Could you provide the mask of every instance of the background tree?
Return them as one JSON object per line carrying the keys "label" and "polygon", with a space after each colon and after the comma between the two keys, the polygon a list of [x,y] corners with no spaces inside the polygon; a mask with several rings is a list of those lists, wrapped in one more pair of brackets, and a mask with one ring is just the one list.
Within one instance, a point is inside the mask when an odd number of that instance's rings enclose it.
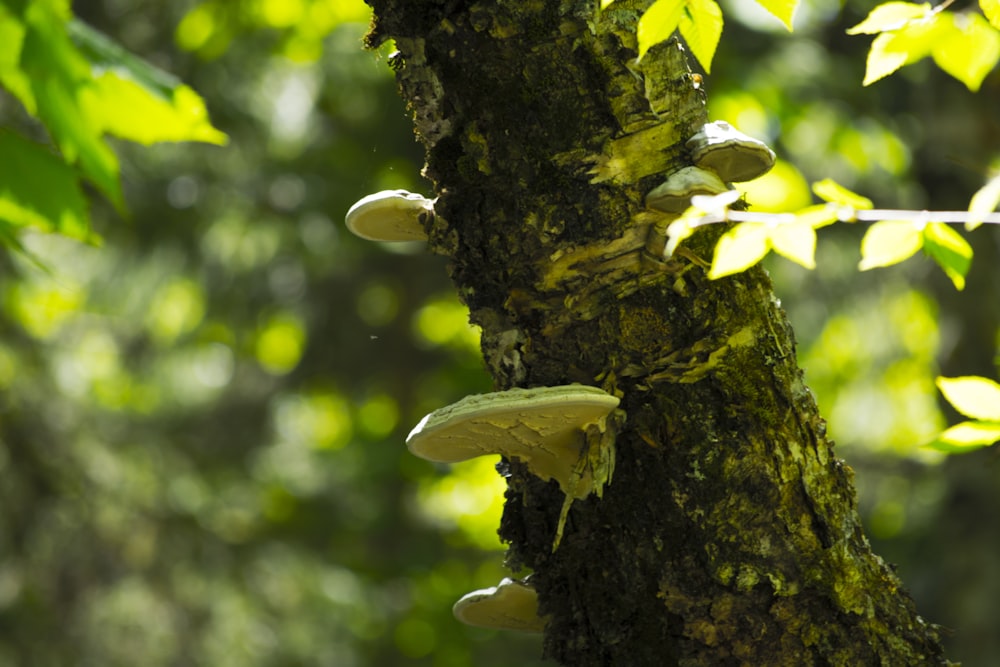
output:
{"label": "background tree", "polygon": [[[99,251],[40,234],[23,240],[51,269],[47,275],[16,257],[5,259],[3,366],[4,389],[0,619],[0,661],[11,664],[275,664],[533,664],[538,640],[462,628],[449,615],[454,598],[502,577],[496,530],[501,485],[489,461],[458,466],[447,475],[405,453],[400,441],[423,413],[490,386],[439,257],[378,250],[343,234],[339,218],[359,195],[387,187],[423,188],[415,179],[421,160],[384,64],[358,48],[368,17],[364,7],[340,1],[295,3],[76,3],[80,17],[183,79],[206,97],[215,124],[230,135],[230,147],[120,148],[131,221],[125,224],[97,198],[91,215],[106,244]],[[988,270],[996,232],[984,229],[971,236],[977,256],[966,291],[957,295],[933,267],[919,262],[858,277],[855,268],[858,231],[843,228],[821,243],[817,274],[778,261],[768,264],[801,343],[808,379],[859,482],[862,512],[878,551],[896,563],[927,618],[955,629],[949,656],[974,664],[997,654],[990,610],[996,599],[995,535],[978,522],[997,504],[991,451],[935,462],[916,448],[942,425],[930,382],[940,357],[944,374],[994,375],[997,287]],[[710,87],[710,114],[767,139],[810,180],[829,175],[888,206],[961,208],[993,157],[995,74],[975,97],[927,63],[861,90],[865,42],[842,37],[871,8],[865,3],[802,9],[791,38],[733,4]],[[756,191],[754,211],[803,194],[786,164],[784,184]],[[1,96],[5,125],[18,118],[18,104]]]}

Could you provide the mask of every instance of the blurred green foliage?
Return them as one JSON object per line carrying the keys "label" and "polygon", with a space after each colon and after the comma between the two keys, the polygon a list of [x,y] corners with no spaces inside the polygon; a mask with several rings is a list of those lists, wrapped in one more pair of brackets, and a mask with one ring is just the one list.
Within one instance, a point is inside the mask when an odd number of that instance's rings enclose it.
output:
{"label": "blurred green foliage", "polygon": [[[477,338],[437,256],[364,242],[345,233],[341,216],[356,199],[375,190],[400,187],[429,194],[419,176],[422,159],[382,52],[366,54],[360,46],[370,11],[358,0],[237,0],[171,3],[152,0],[90,0],[73,6],[80,19],[198,90],[230,144],[115,145],[130,219],[123,223],[111,196],[90,199],[92,226],[106,241],[101,249],[46,232],[58,227],[33,223],[19,236],[29,254],[0,255],[0,665],[539,665],[539,638],[463,628],[449,611],[458,596],[504,577],[501,547],[496,537],[503,482],[485,458],[448,469],[407,455],[404,435],[426,412],[492,387],[479,357]],[[879,550],[898,563],[926,618],[955,628],[953,659],[983,664],[1000,652],[992,627],[1000,581],[992,561],[998,537],[976,523],[998,502],[997,467],[987,452],[944,460],[919,447],[945,423],[932,383],[936,374],[995,376],[1000,301],[995,273],[998,237],[988,224],[969,237],[977,254],[963,294],[924,261],[857,274],[860,229],[846,228],[821,237],[814,273],[777,258],[768,264],[797,332],[807,377],[858,480],[863,512]],[[748,184],[750,204],[769,210],[808,200],[806,183],[829,176],[887,207],[964,208],[999,151],[994,117],[1000,81],[988,76],[976,97],[924,62],[864,89],[864,43],[843,36],[868,10],[867,3],[806,2],[791,36],[772,18],[760,23],[734,2],[723,3],[728,21],[708,86],[711,114],[772,143],[784,161],[766,186]],[[0,96],[1,143],[45,139],[11,96]],[[73,228],[86,210],[80,188],[45,214]],[[18,183],[10,163],[0,163],[0,188]]]}

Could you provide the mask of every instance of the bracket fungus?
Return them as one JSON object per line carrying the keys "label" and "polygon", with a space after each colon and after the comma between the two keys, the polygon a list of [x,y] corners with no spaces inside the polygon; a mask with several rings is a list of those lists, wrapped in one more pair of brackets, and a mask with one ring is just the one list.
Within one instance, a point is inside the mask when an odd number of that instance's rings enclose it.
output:
{"label": "bracket fungus", "polygon": [[545,626],[545,619],[538,615],[538,598],[535,589],[526,582],[505,578],[495,587],[478,590],[467,594],[457,601],[453,607],[453,615],[460,621],[468,625],[485,628],[531,632],[542,632]]}
{"label": "bracket fungus", "polygon": [[521,460],[533,474],[544,480],[555,479],[569,499],[584,499],[595,489],[599,492],[610,477],[610,468],[613,464],[613,443],[607,443],[602,452],[590,451],[589,445],[594,435],[606,435],[606,420],[619,404],[618,398],[596,387],[575,384],[561,386],[511,390],[468,396],[453,404],[426,415],[407,437],[407,446],[414,455],[433,462],[454,463],[485,455],[496,454]]}
{"label": "bracket fungus", "polygon": [[728,187],[714,171],[696,166],[687,166],[671,174],[666,181],[649,192],[646,197],[646,207],[669,213],[680,213],[689,207],[692,195],[711,195],[727,191]]}
{"label": "bracket fungus", "polygon": [[420,216],[425,213],[433,213],[433,201],[421,195],[403,190],[385,190],[366,196],[354,204],[346,214],[345,221],[349,231],[366,240],[395,242],[404,241],[427,241],[427,235],[420,221]]}
{"label": "bracket fungus", "polygon": [[774,152],[763,142],[740,132],[724,121],[716,121],[705,125],[685,143],[690,152],[695,166],[714,171],[725,182],[741,182],[753,180],[765,174],[773,167],[776,157]]}

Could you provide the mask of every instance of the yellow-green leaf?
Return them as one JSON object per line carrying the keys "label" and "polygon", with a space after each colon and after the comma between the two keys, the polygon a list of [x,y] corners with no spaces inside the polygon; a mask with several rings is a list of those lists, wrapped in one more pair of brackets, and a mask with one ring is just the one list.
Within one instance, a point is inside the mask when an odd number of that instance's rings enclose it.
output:
{"label": "yellow-green leaf", "polygon": [[974,419],[1000,422],[1000,385],[987,378],[975,376],[963,376],[954,378],[938,377],[935,382],[945,398],[957,411],[966,416]]}
{"label": "yellow-green leaf", "polygon": [[967,231],[971,231],[981,225],[985,216],[996,209],[1000,203],[1000,175],[996,175],[974,194],[970,202],[969,211],[971,215],[965,226]]}
{"label": "yellow-green leaf", "polygon": [[710,72],[711,63],[722,33],[723,25],[723,18],[721,9],[715,0],[688,0],[679,23],[679,30],[694,55],[707,73]]}
{"label": "yellow-green leaf", "polygon": [[678,26],[685,6],[685,0],[657,0],[639,19],[637,30],[637,35],[639,54],[640,60],[651,47],[670,38]]}
{"label": "yellow-green leaf", "polygon": [[860,34],[874,34],[901,28],[909,21],[927,16],[931,10],[930,3],[917,4],[905,2],[887,2],[875,7],[863,21],[847,30],[847,34],[853,35]]}
{"label": "yellow-green leaf", "polygon": [[971,264],[973,250],[966,240],[956,231],[948,225],[937,222],[927,224],[923,231],[925,251],[938,263],[958,290],[964,289],[965,283],[965,277]]}
{"label": "yellow-green leaf", "polygon": [[816,232],[810,224],[798,222],[780,224],[773,227],[769,236],[771,246],[774,251],[790,260],[795,262],[808,269],[815,269],[815,264]]}
{"label": "yellow-green leaf", "polygon": [[790,32],[793,28],[793,17],[800,0],[757,0],[758,3],[770,13],[781,21]]}
{"label": "yellow-green leaf", "polygon": [[910,21],[898,30],[880,33],[872,43],[866,63],[866,72],[863,85],[867,86],[894,72],[904,65],[913,63],[929,55],[939,39],[942,32],[947,30],[947,20],[942,20],[940,12],[925,20]]}
{"label": "yellow-green leaf", "polygon": [[920,225],[909,221],[881,221],[873,224],[867,231],[861,242],[861,253],[862,257],[858,268],[863,271],[878,267],[890,266],[901,262],[915,254],[923,245],[923,232]]}
{"label": "yellow-green leaf", "polygon": [[995,28],[1000,29],[1000,0],[980,0],[979,4],[983,12],[990,23]]}
{"label": "yellow-green leaf", "polygon": [[112,71],[106,71],[95,80],[95,84],[87,98],[86,108],[94,120],[104,131],[122,138],[146,145],[167,141],[198,141],[222,145],[226,142],[226,135],[214,128],[211,124],[202,98],[185,85],[177,85],[169,96],[162,96],[128,77]]}
{"label": "yellow-green leaf", "polygon": [[969,90],[975,92],[979,89],[983,80],[1000,59],[1000,33],[981,16],[977,14],[964,14],[958,15],[943,11],[939,22],[943,28],[936,33],[932,53],[933,59],[940,68],[966,85]]}
{"label": "yellow-green leaf", "polygon": [[826,179],[813,183],[812,190],[819,197],[825,201],[857,210],[863,210],[872,209],[874,206],[871,200],[855,193],[840,185],[831,179]]}
{"label": "yellow-green leaf", "polygon": [[931,448],[949,452],[966,451],[991,445],[1000,439],[1000,422],[990,422],[966,421],[951,427],[938,436],[937,440],[927,445]]}
{"label": "yellow-green leaf", "polygon": [[614,2],[616,1],[614,0],[601,0],[600,5],[600,9],[602,10],[606,8]]}
{"label": "yellow-green leaf", "polygon": [[87,205],[75,171],[48,149],[7,131],[0,131],[0,192],[0,219],[15,227],[32,227],[48,232],[56,232],[81,240],[96,240],[96,236],[89,231]]}
{"label": "yellow-green leaf", "polygon": [[665,258],[671,257],[674,253],[679,244],[691,236],[697,228],[694,223],[697,219],[682,216],[670,224],[667,228],[667,242],[664,249],[663,254]]}
{"label": "yellow-green leaf", "polygon": [[838,221],[839,218],[836,206],[831,206],[827,204],[820,204],[807,207],[796,212],[795,215],[797,223],[807,225],[814,229],[826,226]]}
{"label": "yellow-green leaf", "polygon": [[715,249],[712,265],[708,275],[711,280],[741,272],[759,262],[769,252],[769,224],[747,222],[738,224],[724,234],[719,240]]}

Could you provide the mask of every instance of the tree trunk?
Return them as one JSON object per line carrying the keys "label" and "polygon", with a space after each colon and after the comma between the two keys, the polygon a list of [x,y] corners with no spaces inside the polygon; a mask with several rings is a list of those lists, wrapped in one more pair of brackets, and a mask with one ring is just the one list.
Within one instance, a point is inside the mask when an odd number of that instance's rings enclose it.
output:
{"label": "tree trunk", "polygon": [[704,272],[720,229],[700,230],[673,259],[662,261],[649,230],[669,218],[644,208],[644,194],[690,160],[683,143],[706,119],[704,94],[676,40],[656,47],[637,65],[633,1],[599,12],[596,0],[371,0],[377,14],[368,43],[394,38],[398,51],[390,60],[427,152],[426,173],[440,196],[429,229],[431,250],[450,256],[453,279],[482,334],[482,350],[498,389],[582,383],[620,394],[627,419],[618,436],[616,466],[605,495],[573,503],[559,549],[552,549],[563,497],[556,484],[542,482],[511,461],[501,536],[510,543],[508,565],[530,568],[547,624],[543,652],[563,665],[944,665],[935,630],[921,619],[893,571],[871,551],[858,519],[850,470],[834,457],[823,423],[796,363],[793,335],[761,268],[714,282]]}

